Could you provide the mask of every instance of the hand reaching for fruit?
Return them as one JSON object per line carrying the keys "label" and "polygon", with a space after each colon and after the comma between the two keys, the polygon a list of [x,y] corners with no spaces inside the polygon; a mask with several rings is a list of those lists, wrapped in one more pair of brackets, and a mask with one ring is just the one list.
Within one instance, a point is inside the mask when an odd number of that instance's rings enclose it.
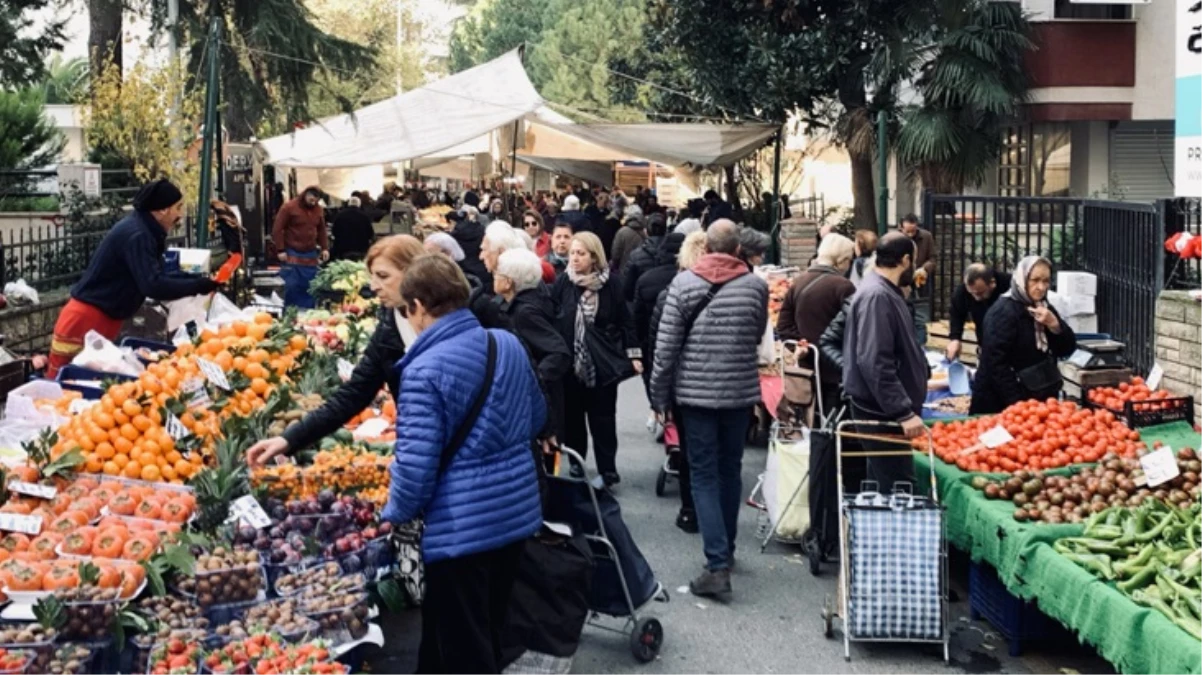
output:
{"label": "hand reaching for fruit", "polygon": [[266,465],[275,458],[286,454],[289,449],[288,441],[282,437],[278,436],[263,440],[250,447],[247,451],[247,463],[253,467],[262,466]]}

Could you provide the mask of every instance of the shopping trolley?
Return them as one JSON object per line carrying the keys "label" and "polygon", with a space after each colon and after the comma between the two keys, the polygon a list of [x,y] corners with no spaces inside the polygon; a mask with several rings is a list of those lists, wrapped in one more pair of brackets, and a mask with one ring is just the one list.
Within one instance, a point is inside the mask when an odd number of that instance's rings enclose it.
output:
{"label": "shopping trolley", "polygon": [[[809,430],[814,423],[824,424],[825,420],[820,373],[818,367],[820,355],[816,346],[787,339],[782,344],[777,363],[782,381],[782,399],[771,429],[768,458],[770,465],[774,462],[777,472],[784,471],[782,458],[785,452],[796,449],[795,444],[807,443]],[[802,496],[805,491],[812,474],[808,466],[804,475],[792,489],[789,498],[781,508],[774,508],[778,500],[774,485],[766,487],[771,466],[758,476],[756,484],[747,500],[747,504],[759,510],[757,532],[761,539],[760,553],[764,552],[770,542],[774,540],[786,544],[802,544],[806,533],[788,534],[782,533],[781,524],[794,507],[809,508]],[[813,355],[815,368],[811,370],[798,366],[797,350],[802,346]],[[794,355],[792,362],[786,359],[786,353]]]}
{"label": "shopping trolley", "polygon": [[836,427],[836,466],[838,474],[839,502],[840,570],[837,605],[828,597],[822,610],[825,636],[832,637],[835,617],[842,621],[845,660],[850,660],[850,642],[909,642],[942,644],[944,662],[949,660],[948,587],[947,551],[943,508],[938,502],[931,433],[926,429],[927,452],[931,457],[931,497],[918,496],[905,489],[886,496],[868,489],[853,497],[843,494],[843,440],[849,438],[895,444],[899,450],[872,450],[849,452],[846,456],[881,457],[910,457],[914,451],[910,440],[900,436],[866,433],[864,427],[898,428],[896,423],[873,421],[846,421]]}
{"label": "shopping trolley", "polygon": [[[566,524],[582,534],[589,543],[596,564],[590,591],[588,624],[613,633],[629,635],[629,645],[634,658],[643,663],[655,660],[663,643],[664,631],[659,620],[641,613],[651,601],[669,602],[669,594],[657,580],[622,520],[618,503],[611,493],[589,479],[584,459],[567,446],[553,447],[548,472],[546,521]],[[601,615],[624,619],[623,627],[618,629],[599,622]]]}

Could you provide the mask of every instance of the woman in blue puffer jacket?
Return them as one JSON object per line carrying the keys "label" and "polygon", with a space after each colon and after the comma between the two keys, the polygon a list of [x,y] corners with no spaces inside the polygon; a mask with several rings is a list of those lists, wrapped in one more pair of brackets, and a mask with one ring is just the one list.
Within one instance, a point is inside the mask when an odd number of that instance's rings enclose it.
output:
{"label": "woman in blue puffer jacket", "polygon": [[[398,525],[423,514],[426,528],[422,540],[426,588],[418,672],[499,673],[501,631],[523,544],[542,525],[537,475],[531,445],[544,423],[547,407],[524,348],[516,337],[504,331],[486,331],[467,308],[469,286],[461,270],[444,254],[420,256],[408,269],[401,287],[407,319],[419,336],[397,366],[402,375],[399,389],[397,439],[389,499],[382,517]],[[495,350],[495,366],[491,384],[486,378],[490,340]],[[474,423],[469,414],[481,392],[487,392]],[[460,428],[463,440],[456,448],[453,440]]]}

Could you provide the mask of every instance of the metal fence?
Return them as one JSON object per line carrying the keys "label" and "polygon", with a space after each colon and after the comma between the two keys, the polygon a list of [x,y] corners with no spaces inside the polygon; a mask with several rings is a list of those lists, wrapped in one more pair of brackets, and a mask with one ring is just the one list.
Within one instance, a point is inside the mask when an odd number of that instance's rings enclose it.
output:
{"label": "metal fence", "polygon": [[789,208],[794,218],[807,218],[817,220],[822,220],[825,216],[825,208],[824,195],[816,195],[795,200],[790,198],[789,204]]}
{"label": "metal fence", "polygon": [[[1189,232],[1195,235],[1202,235],[1202,198],[1178,198],[1161,201],[1164,220],[1164,235],[1165,239],[1179,232]],[[1182,260],[1176,254],[1165,251],[1165,289],[1195,289],[1202,288],[1202,261],[1197,259]]]}
{"label": "metal fence", "polygon": [[1154,321],[1156,300],[1166,281],[1163,244],[1167,223],[1165,202],[1150,204],[1058,198],[1022,198],[925,194],[924,211],[935,239],[938,262],[932,288],[934,318],[946,319],[952,294],[962,281],[965,268],[973,262],[982,262],[1002,271],[1011,271],[1024,255],[1041,255],[1051,260],[1056,270],[1090,272],[1098,276],[1097,314],[1100,330],[1127,344],[1127,357],[1133,367],[1146,373],[1154,363]]}

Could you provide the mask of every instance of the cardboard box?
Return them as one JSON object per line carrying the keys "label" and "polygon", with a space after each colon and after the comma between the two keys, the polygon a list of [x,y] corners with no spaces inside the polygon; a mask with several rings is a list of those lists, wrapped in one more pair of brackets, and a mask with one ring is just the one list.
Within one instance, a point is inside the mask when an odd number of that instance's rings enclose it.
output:
{"label": "cardboard box", "polygon": [[1058,272],[1056,276],[1056,291],[1060,294],[1066,296],[1082,296],[1097,297],[1097,276],[1092,274],[1081,272]]}
{"label": "cardboard box", "polygon": [[1063,316],[1071,317],[1092,315],[1096,314],[1096,297],[1090,296],[1061,296],[1063,303],[1063,308],[1059,305],[1055,305],[1056,309]]}
{"label": "cardboard box", "polygon": [[1076,333],[1098,333],[1098,322],[1096,313],[1087,315],[1069,316],[1064,319],[1069,326]]}
{"label": "cardboard box", "polygon": [[210,249],[182,248],[170,248],[169,251],[178,251],[179,255],[179,262],[180,272],[188,274],[209,275],[211,272],[211,259],[212,253]]}

